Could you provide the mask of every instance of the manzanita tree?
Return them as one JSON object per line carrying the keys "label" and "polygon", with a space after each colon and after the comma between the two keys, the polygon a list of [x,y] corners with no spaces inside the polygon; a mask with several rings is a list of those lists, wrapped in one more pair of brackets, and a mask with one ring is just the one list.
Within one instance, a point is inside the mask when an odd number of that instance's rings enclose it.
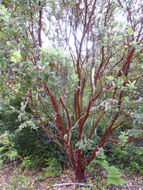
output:
{"label": "manzanita tree", "polygon": [[[78,182],[83,182],[85,179],[85,171],[86,167],[95,157],[100,152],[100,148],[108,142],[120,144],[120,139],[112,137],[112,133],[127,121],[132,123],[136,119],[135,127],[129,130],[127,144],[137,138],[142,138],[142,90],[139,90],[139,86],[142,82],[143,60],[143,2],[131,0],[74,0],[70,1],[66,0],[49,1],[43,0],[38,0],[10,1],[3,0],[1,6],[0,23],[1,27],[0,31],[1,49],[1,76],[4,81],[0,82],[4,93],[0,96],[9,95],[12,93],[20,93],[24,96],[22,107],[24,110],[26,104],[24,102],[28,101],[29,105],[35,116],[39,120],[39,124],[53,139],[57,144],[65,150],[73,167],[75,173],[75,177]],[[99,127],[103,127],[100,139],[96,140],[96,132]],[[106,126],[101,126],[102,119],[106,120]],[[48,127],[48,123],[53,123],[52,127]],[[86,145],[91,148],[86,149]],[[52,44],[53,48],[49,48]]]}

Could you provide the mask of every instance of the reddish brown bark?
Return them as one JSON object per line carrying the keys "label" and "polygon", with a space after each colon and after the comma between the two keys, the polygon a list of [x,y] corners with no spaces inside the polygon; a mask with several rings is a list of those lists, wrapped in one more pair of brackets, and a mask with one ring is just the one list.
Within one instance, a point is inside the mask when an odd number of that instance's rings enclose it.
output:
{"label": "reddish brown bark", "polygon": [[85,167],[82,165],[78,165],[76,166],[78,167],[74,168],[75,178],[78,183],[80,183],[85,182],[86,178],[85,180]]}
{"label": "reddish brown bark", "polygon": [[41,1],[39,0],[39,4],[38,2],[39,6],[39,23],[38,36],[39,46],[42,47],[42,38],[41,34],[42,30],[42,8]]}

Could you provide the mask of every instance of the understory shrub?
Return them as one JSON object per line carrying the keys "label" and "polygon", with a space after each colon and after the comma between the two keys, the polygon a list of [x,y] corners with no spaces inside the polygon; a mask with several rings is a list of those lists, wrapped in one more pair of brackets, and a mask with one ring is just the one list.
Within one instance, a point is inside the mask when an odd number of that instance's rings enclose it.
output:
{"label": "understory shrub", "polygon": [[0,103],[0,161],[1,165],[10,161],[20,161],[22,167],[28,169],[33,168],[37,168],[42,169],[43,167],[47,167],[47,162],[50,158],[52,160],[57,160],[57,165],[63,165],[66,161],[64,152],[58,147],[48,135],[40,128],[38,123],[35,123],[36,119],[33,114],[27,106],[21,113],[21,103],[22,99],[19,97],[14,98],[8,99]]}
{"label": "understory shrub", "polygon": [[107,157],[108,162],[112,164],[117,165],[119,167],[123,170],[125,170],[137,173],[143,174],[143,148],[141,142],[139,143],[135,142],[133,143],[127,144],[122,147],[119,147],[108,152]]}

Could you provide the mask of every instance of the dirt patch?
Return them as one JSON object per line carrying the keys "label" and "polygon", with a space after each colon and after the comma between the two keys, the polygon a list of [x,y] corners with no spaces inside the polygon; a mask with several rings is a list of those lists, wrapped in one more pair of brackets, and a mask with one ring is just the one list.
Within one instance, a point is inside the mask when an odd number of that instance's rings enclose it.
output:
{"label": "dirt patch", "polygon": [[[65,170],[61,176],[59,177],[52,177],[46,176],[48,177],[43,177],[43,173],[38,171],[37,172],[27,171],[22,171],[18,166],[13,164],[3,166],[0,170],[0,190],[13,190],[11,189],[18,190],[24,190],[22,189],[29,190],[52,190],[50,189],[57,190],[75,190],[77,189],[77,185],[72,184],[75,183],[74,177],[74,173],[70,170]],[[126,185],[117,186],[111,185],[103,189],[110,190],[143,190],[143,176],[131,176],[125,173],[124,178],[126,179],[127,183]],[[90,184],[90,190],[96,190],[97,183],[94,179],[90,179],[91,183]],[[57,187],[54,187],[55,184],[61,184]],[[62,184],[66,184],[65,186]]]}

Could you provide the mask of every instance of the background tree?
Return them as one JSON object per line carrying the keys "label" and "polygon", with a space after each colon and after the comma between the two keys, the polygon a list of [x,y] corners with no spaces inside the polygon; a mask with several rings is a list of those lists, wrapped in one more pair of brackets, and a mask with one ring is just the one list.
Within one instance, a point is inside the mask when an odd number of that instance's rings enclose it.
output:
{"label": "background tree", "polygon": [[[39,124],[53,139],[57,144],[65,150],[74,169],[76,179],[79,183],[85,180],[85,171],[86,167],[95,157],[99,153],[101,148],[108,142],[117,144],[121,144],[120,139],[112,137],[112,133],[125,123],[128,120],[133,120],[136,114],[137,106],[142,106],[142,96],[135,96],[138,92],[137,89],[142,80],[142,63],[143,51],[142,47],[143,35],[142,1],[133,2],[133,0],[123,1],[102,0],[84,1],[27,1],[2,1],[3,6],[1,10],[1,29],[0,33],[1,43],[1,77],[8,80],[0,82],[3,89],[2,97],[6,94],[10,95],[14,93],[23,94],[23,110],[27,101],[36,118],[39,118]],[[138,125],[128,131],[128,138],[126,143],[133,141],[135,138],[142,139],[142,117],[140,112],[137,118]],[[54,48],[43,49],[42,33],[44,33],[52,44]],[[98,129],[101,125],[104,118],[106,120],[106,124],[101,131],[100,138],[96,139]],[[47,122],[52,122],[53,126],[49,128]]]}

